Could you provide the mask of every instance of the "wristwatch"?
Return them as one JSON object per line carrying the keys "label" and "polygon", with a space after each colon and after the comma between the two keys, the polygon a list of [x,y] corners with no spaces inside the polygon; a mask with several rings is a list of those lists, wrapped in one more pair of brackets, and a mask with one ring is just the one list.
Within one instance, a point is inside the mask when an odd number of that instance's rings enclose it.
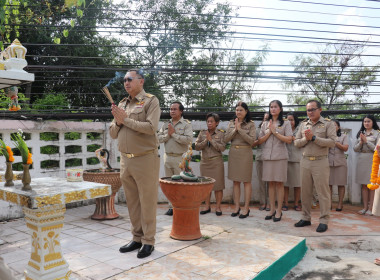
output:
{"label": "wristwatch", "polygon": [[317,138],[316,137],[314,134],[311,139],[311,141],[313,141]]}

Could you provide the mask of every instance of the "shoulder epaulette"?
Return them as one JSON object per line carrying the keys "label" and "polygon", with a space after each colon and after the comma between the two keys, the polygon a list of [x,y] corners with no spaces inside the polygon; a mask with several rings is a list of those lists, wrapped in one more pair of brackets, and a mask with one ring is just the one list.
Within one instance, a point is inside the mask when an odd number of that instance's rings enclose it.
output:
{"label": "shoulder epaulette", "polygon": [[307,122],[309,120],[307,119],[306,119],[301,122]]}
{"label": "shoulder epaulette", "polygon": [[323,118],[327,121],[331,121],[331,119],[327,118]]}
{"label": "shoulder epaulette", "polygon": [[128,97],[124,97],[119,103],[124,102],[127,98]]}
{"label": "shoulder epaulette", "polygon": [[190,124],[192,122],[186,119],[185,120],[186,122]]}
{"label": "shoulder epaulette", "polygon": [[284,122],[285,121],[289,120],[287,118],[283,118]]}
{"label": "shoulder epaulette", "polygon": [[146,93],[146,96],[149,98],[151,98],[155,95],[149,94],[151,93]]}
{"label": "shoulder epaulette", "polygon": [[249,121],[254,123],[254,121],[252,120]]}
{"label": "shoulder epaulette", "polygon": [[224,132],[226,132],[222,129],[219,129],[219,131]]}

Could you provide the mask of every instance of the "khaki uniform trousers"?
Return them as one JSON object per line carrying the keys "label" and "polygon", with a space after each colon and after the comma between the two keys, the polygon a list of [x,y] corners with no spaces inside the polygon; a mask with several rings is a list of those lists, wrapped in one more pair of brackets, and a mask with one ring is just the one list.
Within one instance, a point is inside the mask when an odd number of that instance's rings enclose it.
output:
{"label": "khaki uniform trousers", "polygon": [[259,185],[259,194],[260,206],[265,204],[266,206],[267,202],[267,184],[266,182],[262,180],[263,170],[263,161],[261,160],[257,160],[255,161],[256,165],[256,169]]}
{"label": "khaki uniform trousers", "polygon": [[331,202],[329,184],[329,176],[330,170],[329,166],[328,157],[317,160],[311,161],[302,157],[300,164],[301,174],[301,195],[303,215],[302,220],[311,221],[311,208],[313,196],[313,184],[315,187],[315,189],[318,195],[320,206],[320,215],[319,222],[324,224],[328,224],[330,212]]}
{"label": "khaki uniform trousers", "polygon": [[159,160],[158,153],[154,151],[154,153],[138,157],[128,158],[122,154],[120,163],[121,171],[121,179],[126,197],[127,205],[132,226],[133,241],[149,245],[154,245],[155,241],[156,225],[156,215],[158,194],[159,170]]}
{"label": "khaki uniform trousers", "polygon": [[[170,156],[165,153],[164,156],[164,161],[165,175],[166,177],[170,177],[174,175],[179,175],[181,171],[181,170],[179,167],[179,165],[182,159],[182,156]],[[169,208],[172,208],[172,205],[170,201],[168,201],[168,204]]]}

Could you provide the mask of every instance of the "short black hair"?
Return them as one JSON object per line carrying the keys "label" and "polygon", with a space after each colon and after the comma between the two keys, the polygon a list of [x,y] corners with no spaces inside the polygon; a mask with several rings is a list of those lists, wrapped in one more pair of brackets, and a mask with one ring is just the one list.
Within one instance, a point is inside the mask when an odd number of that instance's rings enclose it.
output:
{"label": "short black hair", "polygon": [[126,72],[134,72],[138,75],[143,79],[145,79],[144,69],[143,71],[143,69],[133,68],[134,69],[130,69]]}
{"label": "short black hair", "polygon": [[206,115],[206,120],[207,122],[208,118],[213,117],[216,123],[217,121],[217,124],[220,120],[220,117],[217,113],[211,112]]}
{"label": "short black hair", "polygon": [[178,101],[175,101],[171,103],[171,105],[176,104],[180,105],[179,106],[179,110],[180,110],[182,114],[181,115],[183,116],[184,107],[182,103]]}
{"label": "short black hair", "polygon": [[315,102],[313,103],[316,103],[317,107],[318,108],[320,109],[321,107],[322,109],[322,105],[321,104],[318,100],[312,99],[308,101],[307,104]]}

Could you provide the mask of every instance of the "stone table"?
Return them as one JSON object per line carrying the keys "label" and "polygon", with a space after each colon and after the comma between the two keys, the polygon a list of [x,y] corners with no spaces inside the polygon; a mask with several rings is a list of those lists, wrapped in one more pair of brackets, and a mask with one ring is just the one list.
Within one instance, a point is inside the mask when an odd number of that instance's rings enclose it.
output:
{"label": "stone table", "polygon": [[[13,181],[19,180],[23,179],[22,178],[23,171],[13,171]],[[0,173],[0,182],[5,182],[5,171],[1,170]]]}
{"label": "stone table", "polygon": [[0,183],[0,199],[22,206],[25,217],[26,224],[30,231],[31,237],[31,256],[25,271],[25,280],[72,280],[71,271],[63,256],[60,243],[60,233],[64,223],[64,214],[66,210],[65,204],[75,202],[107,196],[112,194],[111,186],[103,184],[91,182],[68,182],[62,178],[49,177],[45,178],[33,178],[31,183],[32,191],[22,191],[22,181],[15,181],[15,186],[11,187],[4,187],[4,183]]}

